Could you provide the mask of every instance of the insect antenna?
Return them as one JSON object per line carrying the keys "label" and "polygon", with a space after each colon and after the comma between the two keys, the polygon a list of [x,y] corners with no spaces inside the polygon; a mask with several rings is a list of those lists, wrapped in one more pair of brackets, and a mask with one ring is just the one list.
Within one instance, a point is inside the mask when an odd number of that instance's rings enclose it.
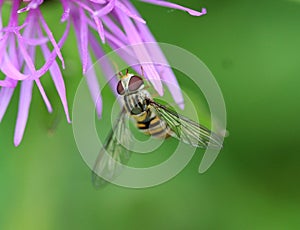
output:
{"label": "insect antenna", "polygon": [[144,77],[144,70],[141,64],[141,69],[142,77]]}
{"label": "insect antenna", "polygon": [[111,60],[112,63],[116,71],[117,72],[119,72],[117,74],[120,78],[120,80],[123,76],[122,72],[118,70],[120,69],[119,68],[117,64],[114,60]]}

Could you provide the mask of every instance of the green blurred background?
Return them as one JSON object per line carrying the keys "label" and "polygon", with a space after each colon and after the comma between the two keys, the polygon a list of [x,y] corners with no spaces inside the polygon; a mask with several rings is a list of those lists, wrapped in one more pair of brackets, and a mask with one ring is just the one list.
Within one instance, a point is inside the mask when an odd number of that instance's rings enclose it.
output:
{"label": "green blurred background", "polygon": [[[178,0],[177,3],[199,10],[201,6],[208,8],[208,15],[201,17],[192,17],[185,13],[143,3],[135,2],[136,6],[146,20],[150,28],[158,41],[177,45],[186,49],[198,56],[210,68],[217,80],[223,93],[227,108],[229,137],[225,139],[224,148],[213,166],[204,174],[197,174],[198,167],[203,153],[200,149],[185,169],[171,181],[155,187],[146,189],[129,189],[111,185],[97,191],[92,187],[90,170],[82,160],[73,138],[72,127],[66,121],[55,90],[49,78],[45,76],[43,82],[49,86],[46,90],[56,112],[49,115],[35,86],[30,116],[23,141],[17,149],[13,145],[13,134],[17,111],[18,95],[16,93],[0,126],[0,184],[0,229],[184,229],[300,229],[299,139],[296,135],[300,132],[299,119],[300,105],[299,101],[300,67],[300,1],[215,1]],[[76,44],[74,34],[68,40],[63,50],[67,68],[64,72],[68,91],[68,97],[71,108],[77,85],[82,77],[78,54],[74,52]],[[57,18],[52,16],[58,6],[47,2],[49,26],[62,32],[64,25],[57,25]],[[189,85],[179,78],[183,90],[189,89]],[[104,111],[104,116],[109,116],[109,111]],[[108,128],[100,120],[99,125]]]}

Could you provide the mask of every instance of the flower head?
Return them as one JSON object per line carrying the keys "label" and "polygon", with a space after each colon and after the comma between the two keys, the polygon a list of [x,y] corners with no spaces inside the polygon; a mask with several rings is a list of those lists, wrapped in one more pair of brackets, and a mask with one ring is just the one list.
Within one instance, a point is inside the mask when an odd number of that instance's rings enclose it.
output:
{"label": "flower head", "polygon": [[[49,71],[52,79],[62,102],[68,123],[70,120],[64,82],[60,67],[65,68],[64,61],[61,49],[69,33],[70,25],[74,27],[78,43],[78,48],[81,59],[83,73],[87,74],[86,78],[96,107],[97,114],[101,117],[102,109],[102,101],[97,99],[100,92],[95,71],[87,71],[92,65],[92,56],[102,58],[105,54],[101,44],[107,43],[113,50],[130,45],[156,41],[146,25],[146,21],[141,16],[129,0],[60,0],[64,12],[60,17],[62,23],[66,24],[65,32],[61,35],[60,39],[56,41],[51,30],[44,18],[40,7],[44,0],[28,0],[26,6],[22,8],[19,0],[12,0],[9,21],[6,27],[2,25],[2,15],[0,14],[0,63],[0,69],[5,77],[0,82],[0,121],[1,121],[17,85],[21,83],[18,113],[15,129],[14,144],[18,146],[22,139],[27,121],[31,101],[33,84],[36,84],[49,112],[53,112],[51,105],[39,78]],[[151,53],[155,52],[161,59],[166,60],[158,45],[152,50],[148,50],[146,46],[139,46],[130,53],[138,60],[148,60],[150,64],[143,66],[145,76],[152,84],[159,94],[163,95],[162,80],[167,80],[178,87],[168,86],[176,102],[180,104],[183,100],[177,81],[170,67],[157,66],[151,63]],[[185,11],[194,16],[200,16],[207,13],[205,9],[199,12],[171,3],[161,0],[141,0],[144,2]],[[44,59],[42,67],[37,68],[36,51],[38,47],[42,51]],[[109,62],[101,68],[108,77],[114,73],[112,66]],[[26,14],[25,20],[21,22],[19,14]],[[0,0],[0,9],[2,10],[4,0]],[[128,57],[124,54],[123,59],[128,62]],[[115,93],[115,84],[112,82],[112,89]],[[134,67],[136,72],[140,72],[140,68]]]}

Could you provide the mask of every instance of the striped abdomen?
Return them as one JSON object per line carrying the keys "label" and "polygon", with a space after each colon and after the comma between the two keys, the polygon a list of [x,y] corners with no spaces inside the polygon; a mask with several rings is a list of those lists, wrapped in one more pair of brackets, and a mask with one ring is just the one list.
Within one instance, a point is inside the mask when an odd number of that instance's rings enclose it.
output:
{"label": "striped abdomen", "polygon": [[137,126],[140,130],[142,132],[148,135],[159,138],[165,138],[169,137],[170,129],[163,120],[158,117],[154,112],[149,109],[138,116],[133,116],[134,118],[137,122]]}
{"label": "striped abdomen", "polygon": [[169,137],[170,129],[163,120],[158,117],[154,110],[151,110],[145,102],[144,100],[145,96],[143,95],[149,95],[150,94],[146,91],[144,90],[140,93],[125,95],[123,96],[125,108],[130,115],[135,119],[137,123],[137,127],[144,133],[159,138],[164,138]]}

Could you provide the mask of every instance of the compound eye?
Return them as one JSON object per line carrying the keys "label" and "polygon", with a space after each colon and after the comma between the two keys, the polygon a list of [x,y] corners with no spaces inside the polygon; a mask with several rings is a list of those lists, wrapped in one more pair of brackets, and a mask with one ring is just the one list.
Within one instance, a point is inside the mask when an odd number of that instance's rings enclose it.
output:
{"label": "compound eye", "polygon": [[123,95],[125,92],[125,91],[121,82],[120,80],[117,85],[117,92],[119,95]]}
{"label": "compound eye", "polygon": [[138,90],[141,86],[141,85],[145,84],[143,83],[143,79],[140,77],[135,75],[133,76],[132,76],[129,82],[128,89],[129,87],[129,91],[134,91]]}

